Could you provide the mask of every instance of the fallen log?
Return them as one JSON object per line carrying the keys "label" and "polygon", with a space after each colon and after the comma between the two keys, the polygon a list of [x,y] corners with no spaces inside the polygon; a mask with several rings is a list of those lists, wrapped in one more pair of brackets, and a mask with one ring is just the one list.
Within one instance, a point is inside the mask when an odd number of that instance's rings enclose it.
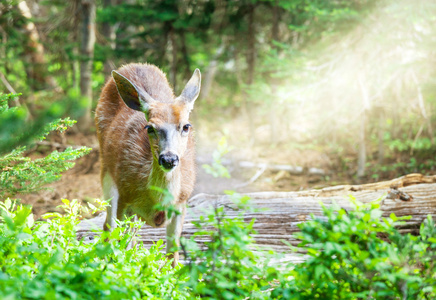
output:
{"label": "fallen log", "polygon": [[[429,214],[436,220],[436,176],[426,176],[419,174],[411,174],[389,181],[359,185],[350,185],[330,187],[319,190],[314,190],[295,192],[262,192],[246,194],[251,198],[251,205],[259,211],[252,212],[244,212],[244,220],[249,221],[255,218],[254,228],[258,233],[253,237],[260,248],[271,249],[280,252],[290,252],[290,248],[283,242],[283,240],[297,247],[298,242],[292,235],[300,230],[297,225],[310,219],[312,214],[317,217],[322,217],[322,210],[321,203],[328,206],[334,203],[348,210],[352,209],[352,205],[349,199],[350,194],[363,204],[382,198],[381,205],[384,218],[395,212],[397,217],[411,216],[400,229],[400,232],[417,234],[421,224]],[[228,195],[221,195],[198,194],[188,201],[189,206],[182,235],[188,238],[194,234],[197,230],[193,224],[205,210],[215,207],[224,207],[228,218],[236,217],[239,212]],[[160,239],[165,240],[165,228],[153,228],[146,225],[139,232],[140,240],[148,247]],[[102,228],[105,217],[103,214],[96,218],[82,222],[78,234],[79,238],[89,238],[97,233],[92,232],[92,228]],[[294,261],[302,260],[293,253],[288,259]]]}

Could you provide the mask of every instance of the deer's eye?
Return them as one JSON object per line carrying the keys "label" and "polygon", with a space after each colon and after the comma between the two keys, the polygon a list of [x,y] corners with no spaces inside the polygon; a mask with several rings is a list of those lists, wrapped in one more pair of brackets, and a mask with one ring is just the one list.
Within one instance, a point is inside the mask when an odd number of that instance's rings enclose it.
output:
{"label": "deer's eye", "polygon": [[154,127],[150,125],[146,125],[148,126],[145,126],[145,128],[147,131],[149,135],[155,135],[156,132],[155,131]]}
{"label": "deer's eye", "polygon": [[182,133],[188,133],[191,126],[190,124],[185,124],[187,125],[184,125],[182,129]]}

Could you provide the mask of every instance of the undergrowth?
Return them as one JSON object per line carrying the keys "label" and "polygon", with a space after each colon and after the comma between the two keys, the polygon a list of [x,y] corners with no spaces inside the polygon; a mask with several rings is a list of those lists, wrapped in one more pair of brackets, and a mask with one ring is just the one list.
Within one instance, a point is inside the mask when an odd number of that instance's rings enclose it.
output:
{"label": "undergrowth", "polygon": [[[0,241],[0,299],[228,299],[434,299],[436,295],[436,228],[430,216],[421,226],[419,236],[401,235],[395,227],[405,221],[394,216],[382,218],[378,203],[363,205],[355,202],[355,211],[348,211],[332,206],[323,208],[324,216],[299,225],[301,232],[295,236],[301,242],[299,247],[307,252],[308,258],[303,264],[273,264],[271,252],[265,253],[254,247],[252,235],[254,220],[245,223],[243,216],[249,202],[248,197],[235,197],[234,209],[241,212],[236,218],[227,218],[223,207],[216,207],[194,224],[199,230],[191,239],[183,239],[181,251],[185,253],[185,265],[179,265],[174,270],[163,252],[163,241],[158,241],[149,250],[138,243],[135,247],[129,248],[131,240],[136,238],[138,230],[143,224],[130,219],[122,222],[110,233],[97,230],[95,238],[91,241],[77,240],[77,231],[84,208],[76,201],[63,200],[64,214],[53,213],[45,215],[46,221],[34,221],[29,207],[18,205],[8,199],[1,204]],[[86,208],[94,213],[105,208],[103,203],[97,207]]]}
{"label": "undergrowth", "polygon": [[[55,131],[62,133],[77,122],[66,118],[56,118],[45,124],[36,123],[26,132],[19,132],[15,127],[20,127],[26,118],[26,111],[21,107],[9,107],[7,102],[19,95],[14,94],[0,95],[0,198],[12,197],[19,193],[29,193],[42,189],[44,185],[60,179],[62,173],[74,166],[74,160],[83,156],[90,152],[91,148],[85,147],[80,147],[76,148],[68,147],[63,152],[54,151],[42,158],[32,159],[26,155],[27,146],[24,141],[28,144],[43,140],[49,133]],[[6,122],[7,126],[2,123]]]}
{"label": "undergrowth", "polygon": [[[246,221],[243,213],[251,208],[249,198],[245,196],[231,195],[234,204],[231,209],[238,212],[230,217],[225,213],[229,206],[215,205],[194,223],[198,231],[190,238],[181,240],[181,251],[184,255],[185,264],[172,269],[171,262],[163,252],[163,241],[159,240],[149,249],[138,243],[131,247],[143,223],[128,219],[122,222],[110,233],[95,229],[92,240],[78,239],[78,229],[84,213],[96,213],[105,209],[107,203],[96,200],[97,206],[88,203],[88,207],[81,206],[77,201],[62,200],[64,213],[47,213],[44,221],[34,221],[31,207],[18,204],[5,196],[37,190],[45,184],[58,178],[62,172],[72,166],[72,160],[86,153],[88,148],[68,149],[63,152],[54,152],[43,158],[32,161],[24,155],[23,141],[39,140],[52,130],[65,130],[74,121],[58,119],[24,137],[11,138],[11,127],[0,126],[0,137],[7,136],[7,140],[0,147],[0,200],[0,227],[0,299],[389,299],[436,299],[436,231],[434,220],[429,216],[421,225],[419,236],[401,235],[397,228],[405,221],[392,214],[385,219],[377,202],[363,205],[352,199],[355,209],[349,211],[335,206],[323,207],[324,216],[299,224],[300,232],[293,237],[299,241],[299,250],[307,253],[307,260],[300,264],[277,263],[281,258],[271,251],[267,252],[256,249],[254,242],[254,219]],[[7,102],[13,95],[0,95],[0,120],[23,122],[22,110],[8,107]],[[208,169],[216,175],[227,174],[220,163],[226,147],[223,141],[220,153],[214,154],[214,164]]]}

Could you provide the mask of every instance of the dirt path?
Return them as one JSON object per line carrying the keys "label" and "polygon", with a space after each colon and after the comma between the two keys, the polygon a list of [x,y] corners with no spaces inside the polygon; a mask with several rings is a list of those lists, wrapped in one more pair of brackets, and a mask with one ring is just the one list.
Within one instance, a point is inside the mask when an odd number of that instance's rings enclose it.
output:
{"label": "dirt path", "polygon": [[[86,157],[79,160],[74,168],[63,174],[60,180],[47,186],[47,189],[39,192],[25,195],[18,195],[22,203],[32,205],[34,214],[38,217],[43,214],[49,211],[56,211],[56,206],[60,205],[62,199],[77,199],[83,201],[90,201],[95,198],[102,198],[102,193],[100,183],[100,177],[99,173],[100,167],[99,162],[95,163],[90,171],[86,172],[89,167],[89,159]],[[249,172],[244,173],[233,170],[231,178],[215,178],[211,175],[205,172],[201,165],[197,165],[197,179],[194,191],[192,196],[199,193],[221,194],[226,190],[232,190],[240,192],[252,192],[261,190],[252,184],[244,186],[250,175]]]}
{"label": "dirt path", "polygon": [[[324,187],[320,179],[306,176],[293,176],[285,172],[276,172],[266,171],[254,182],[248,182],[256,173],[257,169],[242,169],[235,165],[226,165],[232,178],[215,178],[204,170],[201,165],[205,162],[212,162],[213,147],[197,146],[197,180],[192,196],[200,193],[221,194],[228,190],[236,191],[240,193],[262,191],[294,191],[316,187]],[[62,199],[89,201],[103,196],[100,185],[100,169],[97,150],[93,152],[77,161],[75,167],[62,175],[60,180],[47,186],[46,190],[31,194],[17,196],[23,204],[31,204],[35,215],[39,218],[43,214],[50,211],[57,211],[56,207],[61,204]],[[97,145],[96,136],[88,136],[70,135],[67,142],[73,145]],[[230,152],[226,158],[236,162],[241,160],[252,159],[263,159],[258,155],[252,155],[241,150]],[[289,160],[290,157],[304,163],[301,157],[294,155],[289,156],[284,153],[274,155],[276,162],[297,164],[295,161]],[[256,152],[250,149],[250,153]]]}

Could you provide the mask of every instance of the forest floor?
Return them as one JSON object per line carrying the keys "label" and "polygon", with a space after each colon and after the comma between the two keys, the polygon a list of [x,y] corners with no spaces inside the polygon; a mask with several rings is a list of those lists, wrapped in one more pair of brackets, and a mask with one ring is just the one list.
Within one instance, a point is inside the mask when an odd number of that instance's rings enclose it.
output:
{"label": "forest floor", "polygon": [[[324,180],[325,176],[316,176],[305,173],[298,175],[292,175],[288,172],[284,171],[265,170],[253,181],[255,174],[259,172],[259,168],[239,168],[239,161],[250,161],[258,163],[272,163],[308,167],[315,166],[324,169],[328,168],[330,164],[326,156],[314,151],[293,152],[279,151],[275,149],[267,150],[255,147],[248,150],[234,149],[225,156],[226,164],[230,174],[231,178],[216,178],[206,172],[201,164],[212,162],[212,154],[215,149],[214,146],[197,143],[197,178],[193,196],[200,193],[221,194],[228,190],[236,191],[240,193],[262,191],[293,191],[311,188],[320,188],[333,184]],[[57,211],[57,206],[62,204],[61,199],[91,201],[96,198],[102,198],[102,193],[100,183],[100,164],[98,160],[98,143],[95,135],[84,136],[79,134],[70,134],[63,138],[55,136],[48,140],[58,143],[69,145],[84,145],[95,148],[90,154],[76,161],[75,167],[64,173],[59,181],[49,184],[46,189],[36,193],[19,195],[17,196],[23,204],[31,204],[37,219],[46,212]],[[36,157],[44,155],[57,148],[47,147],[31,152],[29,156]]]}

